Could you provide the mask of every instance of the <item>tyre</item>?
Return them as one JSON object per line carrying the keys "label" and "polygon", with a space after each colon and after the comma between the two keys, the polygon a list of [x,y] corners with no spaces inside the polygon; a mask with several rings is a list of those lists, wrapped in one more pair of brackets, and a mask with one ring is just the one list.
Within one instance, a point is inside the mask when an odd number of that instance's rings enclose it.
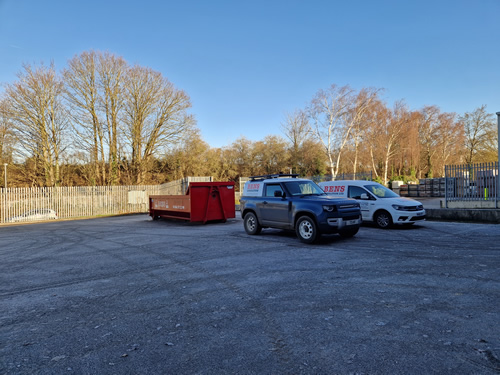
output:
{"label": "tyre", "polygon": [[339,232],[340,236],[344,238],[349,238],[354,236],[358,233],[359,229],[359,227],[354,228],[346,229],[345,229]]}
{"label": "tyre", "polygon": [[298,219],[296,226],[296,234],[300,241],[306,243],[313,243],[319,236],[319,235],[315,221],[311,218],[307,216],[303,216]]}
{"label": "tyre", "polygon": [[378,212],[377,212],[374,219],[375,223],[379,228],[386,229],[392,226],[392,224],[393,224],[391,215],[386,211],[380,211]]}
{"label": "tyre", "polygon": [[244,227],[247,234],[252,235],[256,235],[260,233],[262,229],[262,228],[258,222],[258,220],[256,216],[253,212],[248,212],[244,217]]}

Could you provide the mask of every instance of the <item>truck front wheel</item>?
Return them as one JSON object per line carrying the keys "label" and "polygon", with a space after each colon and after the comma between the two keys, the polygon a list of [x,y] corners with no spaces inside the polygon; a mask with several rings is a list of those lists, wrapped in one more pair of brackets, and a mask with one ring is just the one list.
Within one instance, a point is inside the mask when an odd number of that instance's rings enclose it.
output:
{"label": "truck front wheel", "polygon": [[385,211],[381,211],[377,212],[374,219],[375,223],[379,228],[386,229],[392,226],[393,222],[392,223],[392,218],[389,212]]}
{"label": "truck front wheel", "polygon": [[256,216],[253,212],[248,212],[244,217],[244,227],[247,234],[252,235],[256,235],[260,233],[262,229],[262,228],[258,222],[258,220]]}
{"label": "truck front wheel", "polygon": [[296,226],[296,232],[297,236],[301,242],[308,243],[313,243],[319,236],[316,224],[313,219],[307,216],[303,216],[298,219]]}

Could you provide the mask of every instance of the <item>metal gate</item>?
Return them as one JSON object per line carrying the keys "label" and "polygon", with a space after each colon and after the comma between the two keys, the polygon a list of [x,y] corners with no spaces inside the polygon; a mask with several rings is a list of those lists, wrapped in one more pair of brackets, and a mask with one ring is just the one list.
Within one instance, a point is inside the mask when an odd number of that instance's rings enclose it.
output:
{"label": "metal gate", "polygon": [[494,203],[494,208],[499,208],[499,195],[498,191],[499,181],[499,171],[498,162],[484,163],[445,166],[445,196],[446,202],[451,201],[482,201]]}

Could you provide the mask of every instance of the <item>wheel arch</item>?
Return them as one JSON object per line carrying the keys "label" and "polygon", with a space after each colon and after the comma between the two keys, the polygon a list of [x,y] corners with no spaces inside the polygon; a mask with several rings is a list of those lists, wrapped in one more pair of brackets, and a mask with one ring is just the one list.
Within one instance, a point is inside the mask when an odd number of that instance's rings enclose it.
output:
{"label": "wheel arch", "polygon": [[241,217],[244,218],[247,213],[251,212],[255,214],[257,218],[257,216],[256,211],[252,208],[248,208],[244,209],[241,213]]}
{"label": "wheel arch", "polygon": [[384,208],[378,208],[377,210],[373,212],[371,219],[373,221],[375,221],[376,216],[381,212],[385,212],[392,218],[390,219],[394,221],[394,219],[392,213],[388,210]]}
{"label": "wheel arch", "polygon": [[[393,216],[391,212],[385,209],[381,208],[376,211],[373,216],[373,220],[374,224],[380,228],[386,229],[394,225],[394,220]],[[385,214],[388,216],[388,220],[387,225],[381,225],[378,221],[378,216],[383,214]]]}
{"label": "wheel arch", "polygon": [[293,227],[295,230],[297,222],[301,217],[306,216],[307,216],[313,220],[317,227],[318,225],[318,223],[316,217],[317,216],[312,213],[307,211],[300,211],[296,213],[295,214],[294,221],[294,225]]}

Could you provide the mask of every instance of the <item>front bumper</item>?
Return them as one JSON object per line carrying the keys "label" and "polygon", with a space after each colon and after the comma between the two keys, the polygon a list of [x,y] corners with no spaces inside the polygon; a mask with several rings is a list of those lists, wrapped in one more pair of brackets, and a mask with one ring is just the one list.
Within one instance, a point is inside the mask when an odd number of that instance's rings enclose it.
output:
{"label": "front bumper", "polygon": [[319,223],[320,228],[321,232],[326,233],[335,233],[345,228],[351,228],[360,227],[362,220],[361,215],[354,215],[350,216],[333,218],[326,218],[325,221]]}
{"label": "front bumper", "polygon": [[392,215],[393,217],[393,222],[394,224],[398,224],[413,223],[417,221],[425,220],[426,216],[426,214],[425,210],[421,210],[423,211],[393,211]]}

